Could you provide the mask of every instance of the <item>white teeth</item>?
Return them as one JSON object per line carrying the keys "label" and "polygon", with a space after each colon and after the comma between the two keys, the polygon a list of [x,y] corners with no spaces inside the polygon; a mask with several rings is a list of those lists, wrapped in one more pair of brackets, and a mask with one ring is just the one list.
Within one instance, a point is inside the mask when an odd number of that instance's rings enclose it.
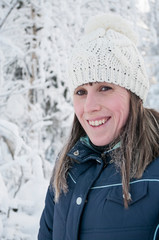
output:
{"label": "white teeth", "polygon": [[99,120],[93,121],[89,121],[89,124],[92,126],[99,126],[105,123],[106,121],[107,120],[103,119],[101,120],[97,121]]}
{"label": "white teeth", "polygon": [[95,126],[98,126],[99,124],[99,122],[97,121],[95,121]]}

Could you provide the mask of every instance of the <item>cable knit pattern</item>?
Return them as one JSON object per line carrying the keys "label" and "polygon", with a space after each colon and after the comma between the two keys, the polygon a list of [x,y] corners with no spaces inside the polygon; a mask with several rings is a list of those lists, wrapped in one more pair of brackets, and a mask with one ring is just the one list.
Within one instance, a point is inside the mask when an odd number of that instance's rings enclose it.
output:
{"label": "cable knit pattern", "polygon": [[[74,49],[69,65],[70,89],[72,93],[79,86],[91,82],[107,82],[116,84],[127,89],[131,91],[141,98],[144,102],[146,98],[149,87],[149,83],[146,72],[143,59],[138,50],[134,42],[131,38],[129,39],[127,34],[121,33],[122,25],[119,32],[113,29],[113,25],[111,22],[111,28],[105,29],[103,27],[103,23],[101,28],[99,27],[86,34],[77,44]],[[109,21],[117,16],[112,14],[113,18],[110,18]],[[121,17],[118,16],[118,22]],[[122,17],[122,23],[124,21]]]}

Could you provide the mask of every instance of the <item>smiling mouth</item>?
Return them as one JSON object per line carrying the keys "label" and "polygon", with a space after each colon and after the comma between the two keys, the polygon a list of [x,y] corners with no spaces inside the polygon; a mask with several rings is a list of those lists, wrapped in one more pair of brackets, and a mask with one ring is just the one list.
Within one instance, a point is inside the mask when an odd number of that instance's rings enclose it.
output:
{"label": "smiling mouth", "polygon": [[93,126],[97,127],[102,125],[106,123],[110,118],[106,118],[106,119],[97,120],[93,121],[90,120],[88,121],[89,125],[95,127]]}

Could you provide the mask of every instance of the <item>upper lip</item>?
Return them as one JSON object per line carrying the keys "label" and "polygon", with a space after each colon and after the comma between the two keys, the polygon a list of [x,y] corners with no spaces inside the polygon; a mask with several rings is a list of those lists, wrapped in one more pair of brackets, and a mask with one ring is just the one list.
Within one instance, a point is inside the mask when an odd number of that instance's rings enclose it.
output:
{"label": "upper lip", "polygon": [[92,118],[87,119],[87,121],[95,121],[104,120],[102,119],[106,120],[111,117],[109,116],[106,117],[105,115],[104,117]]}

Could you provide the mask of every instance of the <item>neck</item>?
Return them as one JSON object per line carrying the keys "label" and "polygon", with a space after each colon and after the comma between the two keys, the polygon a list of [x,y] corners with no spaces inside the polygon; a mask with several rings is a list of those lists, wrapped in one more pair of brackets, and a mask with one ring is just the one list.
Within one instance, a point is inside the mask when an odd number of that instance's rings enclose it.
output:
{"label": "neck", "polygon": [[111,143],[107,145],[103,146],[97,146],[92,143],[87,135],[85,137],[81,137],[81,138],[80,140],[86,144],[88,146],[89,146],[96,151],[99,152],[103,153],[104,152],[109,152],[120,147],[120,141],[121,140],[117,139]]}
{"label": "neck", "polygon": [[118,140],[119,141],[115,141],[112,143],[108,144],[104,146],[97,146],[95,145],[89,140],[90,141],[90,145],[95,149],[101,152],[108,152],[117,148],[120,147],[120,141]]}

